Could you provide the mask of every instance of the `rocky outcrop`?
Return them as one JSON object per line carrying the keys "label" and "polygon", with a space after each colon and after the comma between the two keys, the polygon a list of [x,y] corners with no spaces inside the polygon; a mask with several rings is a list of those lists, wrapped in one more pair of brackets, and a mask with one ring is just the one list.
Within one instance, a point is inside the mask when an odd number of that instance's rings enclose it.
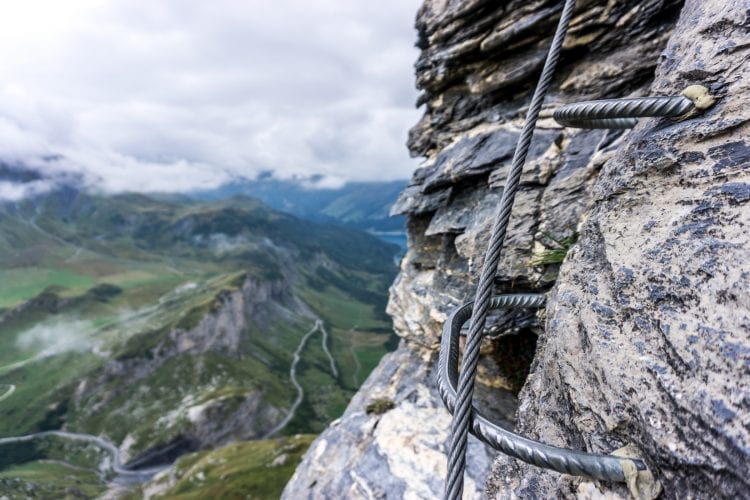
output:
{"label": "rocky outcrop", "polygon": [[[748,335],[747,182],[746,113],[741,103],[749,79],[741,64],[748,57],[748,5],[739,1],[626,0],[605,2],[579,1],[552,89],[543,110],[522,179],[496,280],[497,292],[552,292],[546,313],[513,313],[491,318],[489,332],[510,331],[517,335],[485,341],[475,401],[530,435],[556,445],[607,453],[628,444],[647,461],[669,498],[747,493],[748,431]],[[423,50],[415,67],[425,115],[409,134],[409,150],[425,159],[394,207],[394,213],[407,215],[409,249],[393,287],[388,309],[403,343],[372,374],[365,388],[389,387],[395,395],[395,410],[409,402],[410,390],[421,396],[400,429],[411,443],[444,442],[448,433],[438,436],[432,423],[447,417],[430,380],[442,323],[453,308],[471,298],[528,99],[540,69],[563,1],[425,0],[417,16],[418,46]],[[413,448],[381,448],[378,441],[394,435],[392,427],[373,425],[363,432],[365,393],[361,392],[341,419],[320,437],[286,489],[286,498],[337,496],[343,490],[364,498],[398,498],[404,491],[380,487],[397,477],[424,478],[424,463],[410,465]],[[551,111],[562,103],[598,98],[677,93],[690,84],[705,84],[720,102],[704,116],[681,121],[646,119],[630,133],[564,129],[551,119]],[[628,491],[616,485],[590,483],[546,472],[500,456],[486,485],[490,497],[628,496]],[[444,461],[435,461],[427,485],[442,481]],[[413,498],[439,495],[412,485]],[[398,358],[400,373],[388,367]],[[485,453],[474,447],[470,460]],[[471,481],[468,496],[478,494]]]}
{"label": "rocky outcrop", "polygon": [[[387,355],[352,400],[343,416],[332,423],[326,431],[316,439],[284,491],[283,498],[293,499],[316,498],[436,498],[442,492],[442,476],[446,470],[444,442],[450,418],[434,395],[436,390],[434,380],[430,375],[430,364],[434,354],[428,350],[403,347]],[[491,464],[491,453],[476,440],[471,440],[470,467],[466,488],[468,493],[477,496],[483,489],[484,478]]]}
{"label": "rocky outcrop", "polygon": [[[110,377],[126,376],[132,380],[139,380],[148,376],[170,359],[181,354],[197,355],[209,352],[235,357],[241,352],[240,343],[249,330],[262,331],[275,317],[299,314],[314,317],[308,308],[292,293],[291,284],[288,280],[264,281],[245,275],[238,277],[238,287],[219,291],[209,305],[201,304],[186,312],[176,325],[170,325],[162,332],[148,332],[141,334],[104,366],[104,375]],[[154,338],[150,343],[143,340]]]}
{"label": "rocky outcrop", "polygon": [[250,327],[260,332],[279,316],[288,315],[292,312],[313,316],[306,306],[293,295],[290,282],[286,279],[268,281],[246,276],[237,290],[223,292],[215,300],[215,310],[203,316],[195,326],[188,328],[178,328],[171,330],[166,340],[156,350],[166,349],[178,353],[184,352],[199,353],[211,351],[229,355],[241,352],[240,345],[243,335]]}
{"label": "rocky outcrop", "polygon": [[[72,402],[86,422],[97,419],[115,420],[106,413],[126,411],[141,415],[141,421],[156,420],[144,429],[136,426],[121,441],[117,439],[124,460],[135,468],[171,460],[183,453],[240,439],[250,439],[262,437],[284,416],[285,409],[272,404],[266,391],[260,387],[244,386],[222,365],[223,371],[209,379],[199,375],[219,359],[239,358],[247,353],[248,337],[268,330],[269,325],[280,318],[314,318],[313,312],[293,294],[291,281],[283,279],[271,281],[258,279],[248,273],[239,275],[207,303],[203,302],[188,310],[176,324],[169,324],[160,331],[150,331],[134,336],[98,371],[78,384]],[[151,388],[139,398],[123,397],[134,384]],[[120,432],[123,426],[112,428],[109,423],[102,431],[108,435]],[[186,380],[172,380],[165,372],[179,372]],[[232,390],[218,390],[222,380],[231,385]],[[158,395],[167,388],[178,397]],[[257,359],[250,358],[245,363],[260,363]],[[162,308],[168,309],[171,304],[161,303]],[[170,299],[178,301],[181,293]],[[197,385],[191,385],[190,379],[197,381]]]}
{"label": "rocky outcrop", "polygon": [[[750,89],[750,74],[742,62],[748,58],[749,6],[745,1],[715,2],[688,0],[660,61],[652,88],[653,94],[674,94],[693,82],[708,86],[720,102],[702,117],[677,123],[648,120],[632,131],[602,171],[594,188],[595,204],[583,226],[579,242],[568,255],[547,307],[547,327],[537,352],[532,373],[522,393],[518,420],[523,431],[552,443],[606,453],[627,444],[636,449],[660,481],[666,498],[738,498],[750,495],[750,426],[750,395],[747,384],[750,371],[750,269],[748,231],[750,220],[750,113],[744,100]],[[497,462],[490,488],[498,493],[527,491],[541,497],[585,489],[575,481],[503,459]]]}

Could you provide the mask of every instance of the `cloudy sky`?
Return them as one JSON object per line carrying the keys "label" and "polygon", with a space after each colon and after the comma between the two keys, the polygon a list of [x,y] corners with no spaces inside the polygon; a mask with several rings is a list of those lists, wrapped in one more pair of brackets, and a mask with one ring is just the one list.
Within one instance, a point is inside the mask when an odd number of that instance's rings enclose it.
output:
{"label": "cloudy sky", "polygon": [[[349,180],[407,179],[415,166],[404,145],[408,128],[420,117],[414,106],[413,64],[417,55],[413,20],[420,0],[64,0],[4,1],[0,21],[0,159],[46,165],[46,169],[83,171],[88,182],[107,190],[171,191],[214,186],[237,176],[254,177],[258,172],[272,170],[278,178],[324,174],[329,184]],[[63,155],[64,160],[40,162],[42,156]]]}

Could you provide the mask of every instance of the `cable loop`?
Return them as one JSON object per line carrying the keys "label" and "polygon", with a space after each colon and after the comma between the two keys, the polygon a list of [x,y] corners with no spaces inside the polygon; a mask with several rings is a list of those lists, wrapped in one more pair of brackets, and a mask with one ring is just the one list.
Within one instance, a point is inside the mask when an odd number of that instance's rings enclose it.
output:
{"label": "cable loop", "polygon": [[[510,456],[534,465],[567,474],[590,477],[602,480],[622,482],[626,480],[622,465],[623,460],[632,461],[638,470],[646,470],[645,463],[637,459],[616,457],[609,455],[595,454],[555,447],[522,436],[493,422],[482,414],[481,410],[472,405],[471,414],[471,432],[479,439],[494,448]],[[456,309],[445,323],[442,336],[438,366],[438,386],[441,397],[447,408],[452,412],[456,406],[459,358],[459,340],[461,329],[471,316],[474,303],[470,302]],[[493,297],[489,303],[490,309],[536,308],[543,307],[546,297],[541,294],[507,294]]]}

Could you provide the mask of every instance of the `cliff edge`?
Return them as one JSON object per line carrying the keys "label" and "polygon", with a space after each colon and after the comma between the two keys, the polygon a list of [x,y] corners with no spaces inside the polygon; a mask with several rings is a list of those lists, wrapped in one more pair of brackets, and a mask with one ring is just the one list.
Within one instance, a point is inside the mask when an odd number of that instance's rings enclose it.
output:
{"label": "cliff edge", "polygon": [[[523,175],[496,280],[497,292],[550,292],[544,314],[514,313],[492,317],[480,367],[476,402],[523,433],[555,445],[606,453],[628,445],[648,463],[668,498],[741,497],[748,492],[750,394],[746,386],[750,369],[750,256],[747,233],[750,193],[747,92],[750,81],[746,61],[750,54],[750,4],[741,0],[626,0],[603,2],[579,1],[552,89],[548,96]],[[441,326],[454,306],[471,299],[494,215],[530,96],[550,42],[562,1],[425,0],[417,15],[419,57],[415,71],[425,115],[409,134],[409,149],[425,159],[392,211],[407,216],[409,248],[392,289],[388,310],[402,341],[397,351],[387,356],[350,404],[345,414],[317,439],[285,490],[284,498],[432,498],[441,495],[445,468],[445,444],[450,419],[435,390],[434,369]],[[550,118],[553,109],[564,103],[601,98],[677,94],[691,83],[707,86],[718,103],[704,115],[684,120],[646,119],[629,132],[563,129]],[[487,477],[488,463],[498,454],[473,440],[469,454],[466,497],[523,498],[629,496],[625,486],[591,482],[545,471],[499,455]]]}

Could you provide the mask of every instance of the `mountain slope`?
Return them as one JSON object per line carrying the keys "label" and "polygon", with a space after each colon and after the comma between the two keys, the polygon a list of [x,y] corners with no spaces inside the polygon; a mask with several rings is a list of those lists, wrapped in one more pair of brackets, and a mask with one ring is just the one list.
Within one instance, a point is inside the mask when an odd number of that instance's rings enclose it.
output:
{"label": "mountain slope", "polygon": [[[302,350],[297,370],[305,397],[280,434],[320,431],[343,411],[349,399],[392,342],[390,323],[384,313],[386,291],[395,273],[393,255],[397,249],[365,233],[331,225],[314,223],[272,210],[256,200],[240,197],[215,202],[165,201],[139,195],[93,196],[65,187],[39,198],[0,205],[0,389],[0,436],[13,436],[57,428],[104,437],[118,447],[123,461],[139,467],[168,462],[182,453],[236,440],[263,437],[285,417],[299,393],[288,377],[294,354],[306,332],[320,319],[330,335],[325,344],[314,335]],[[15,453],[19,445],[0,445],[0,453]]]}
{"label": "mountain slope", "polygon": [[339,188],[323,188],[311,187],[312,182],[306,182],[291,180],[279,180],[272,177],[262,177],[252,181],[237,181],[213,190],[191,193],[192,197],[202,200],[219,200],[238,195],[245,195],[257,198],[275,209],[316,221],[339,223],[366,230],[385,231],[404,231],[404,218],[399,216],[389,217],[390,208],[406,185],[406,181],[401,180],[385,182],[350,182]]}

